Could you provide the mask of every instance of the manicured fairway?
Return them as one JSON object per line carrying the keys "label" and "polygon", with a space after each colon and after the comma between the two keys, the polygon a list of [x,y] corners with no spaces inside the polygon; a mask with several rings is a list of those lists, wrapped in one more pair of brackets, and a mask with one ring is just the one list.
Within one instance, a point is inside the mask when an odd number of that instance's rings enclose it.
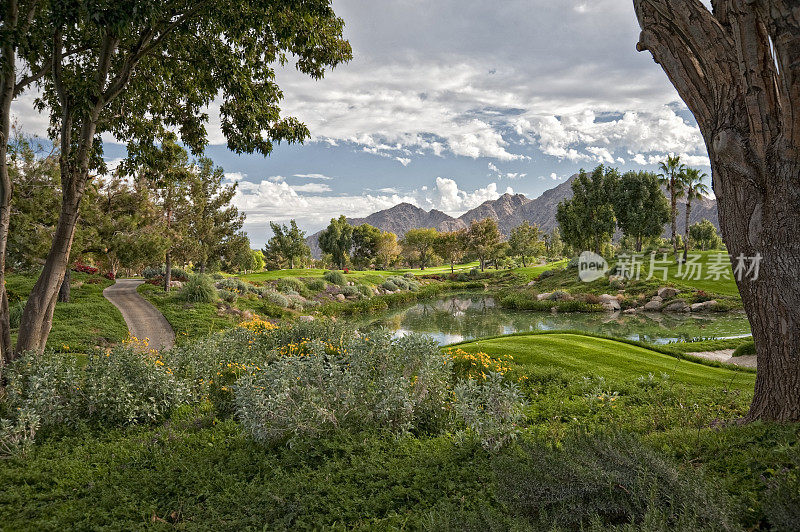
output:
{"label": "manicured fairway", "polygon": [[672,381],[699,386],[710,386],[743,389],[753,389],[754,374],[730,370],[725,368],[712,367],[680,359],[642,347],[612,340],[569,333],[548,334],[515,335],[477,341],[457,346],[468,352],[482,351],[492,356],[511,355],[515,363],[524,366],[556,367],[580,374],[591,374],[610,379],[629,379],[644,375],[667,373]]}

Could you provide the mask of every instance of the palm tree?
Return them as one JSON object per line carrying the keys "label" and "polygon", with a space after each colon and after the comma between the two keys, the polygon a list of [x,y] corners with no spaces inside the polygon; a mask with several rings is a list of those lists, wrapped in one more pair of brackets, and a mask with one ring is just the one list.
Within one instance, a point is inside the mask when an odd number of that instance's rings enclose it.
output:
{"label": "palm tree", "polygon": [[704,195],[708,194],[708,186],[702,181],[709,176],[705,173],[701,173],[700,170],[692,168],[684,168],[680,175],[680,179],[686,199],[685,226],[684,251],[684,261],[687,258],[689,245],[689,223],[691,208],[691,202],[695,199],[699,199]]}
{"label": "palm tree", "polygon": [[680,175],[686,166],[680,163],[680,157],[677,155],[669,155],[666,160],[658,164],[662,172],[658,177],[661,185],[666,186],[670,195],[671,213],[670,211],[672,241],[674,253],[677,257],[677,197],[681,194],[683,190],[680,186]]}

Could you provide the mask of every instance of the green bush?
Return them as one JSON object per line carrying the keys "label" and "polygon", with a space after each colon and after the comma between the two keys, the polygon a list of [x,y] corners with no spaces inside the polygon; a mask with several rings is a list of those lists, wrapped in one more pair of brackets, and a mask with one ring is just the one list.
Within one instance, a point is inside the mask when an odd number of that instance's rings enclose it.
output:
{"label": "green bush", "polygon": [[129,346],[119,346],[109,351],[90,354],[85,368],[78,368],[74,356],[48,352],[41,355],[29,354],[8,367],[7,399],[11,408],[36,414],[43,427],[73,426],[82,421],[92,421],[107,426],[156,421],[165,417],[176,407],[190,402],[189,386],[177,377],[158,355],[140,352]]}
{"label": "green bush", "polygon": [[750,342],[744,343],[735,349],[732,355],[734,357],[742,356],[755,355],[756,354],[754,342]]}
{"label": "green bush", "polygon": [[255,288],[254,286],[247,283],[240,279],[236,278],[226,278],[216,283],[216,287],[221,290],[226,290],[238,293],[238,294],[243,295]]}
{"label": "green bush", "polygon": [[313,292],[319,292],[325,290],[327,286],[326,282],[322,279],[314,279],[306,282],[307,289]]}
{"label": "green bush", "polygon": [[455,402],[454,409],[457,415],[461,417],[467,428],[475,434],[484,448],[491,451],[498,450],[517,437],[519,424],[524,420],[524,401],[515,383],[505,383],[501,374],[492,372],[488,374],[486,380],[482,382],[472,379],[463,380],[454,387]]}
{"label": "green bush", "polygon": [[356,286],[345,286],[341,288],[341,293],[348,297],[359,297],[361,296],[361,292],[359,290]]}
{"label": "green bush", "polygon": [[332,284],[340,286],[345,286],[347,283],[346,279],[343,273],[339,271],[326,271],[323,276],[324,280]]}
{"label": "green bush", "polygon": [[384,289],[388,291],[396,291],[398,290],[398,286],[393,282],[389,280],[388,280],[384,282],[383,282],[381,286]]}
{"label": "green bush", "polygon": [[303,292],[306,288],[305,284],[299,280],[295,278],[285,278],[279,280],[277,284],[277,288],[279,292],[286,293],[293,292],[297,294]]}
{"label": "green bush", "polygon": [[181,290],[181,294],[187,301],[195,303],[210,303],[217,300],[217,291],[212,280],[208,275],[200,274],[196,274],[191,276],[187,282],[183,286]]}
{"label": "green bush", "polygon": [[800,455],[794,457],[795,465],[791,468],[785,468],[779,471],[771,478],[766,481],[767,488],[765,492],[763,510],[773,530],[780,531],[795,531],[800,529]]}
{"label": "green bush", "polygon": [[526,443],[499,460],[496,472],[498,494],[513,512],[527,519],[534,528],[545,530],[607,530],[613,527],[630,527],[647,530],[731,530],[735,529],[730,516],[730,505],[719,490],[702,482],[702,476],[694,472],[682,473],[675,464],[645,447],[639,440],[631,436],[587,434],[570,436],[556,447],[543,443]]}
{"label": "green bush", "polygon": [[277,292],[273,291],[268,291],[262,295],[263,299],[267,300],[271,304],[278,306],[282,308],[287,308],[289,305],[289,301],[286,296]]}
{"label": "green bush", "polygon": [[38,415],[28,410],[20,410],[17,415],[15,420],[5,419],[0,419],[0,458],[20,456],[26,454],[30,449],[35,441],[35,437],[40,425],[40,420]]}
{"label": "green bush", "polygon": [[356,290],[364,297],[370,297],[374,294],[372,288],[367,285],[363,284],[359,284],[355,286]]}
{"label": "green bush", "polygon": [[[160,267],[147,267],[142,270],[142,276],[146,279],[151,279],[157,277],[163,277],[166,273],[166,266],[162,264]],[[189,274],[181,268],[175,267],[171,267],[171,276],[173,280],[182,279],[189,279]]]}
{"label": "green bush", "polygon": [[224,289],[218,290],[218,296],[224,301],[228,303],[234,303],[239,295],[240,294],[235,291]]}

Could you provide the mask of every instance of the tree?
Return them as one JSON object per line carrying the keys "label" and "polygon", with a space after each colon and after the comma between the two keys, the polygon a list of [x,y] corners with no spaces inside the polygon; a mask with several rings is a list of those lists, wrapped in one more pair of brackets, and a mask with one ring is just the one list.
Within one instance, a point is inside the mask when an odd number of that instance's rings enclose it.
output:
{"label": "tree", "polygon": [[[15,51],[20,61],[28,65],[42,65],[42,105],[50,109],[53,136],[60,142],[62,198],[58,224],[44,268],[31,293],[23,313],[16,353],[43,350],[51,325],[57,291],[66,270],[79,208],[92,168],[103,168],[101,135],[112,136],[121,142],[152,139],[168,128],[180,131],[181,140],[199,154],[207,142],[205,106],[220,98],[221,129],[232,151],[269,155],[276,141],[301,142],[310,135],[306,127],[294,118],[281,118],[279,104],[282,94],[274,79],[274,63],[284,63],[291,54],[300,71],[319,79],[327,69],[351,58],[350,46],[342,37],[343,22],[334,14],[329,0],[281,1],[234,0],[226,2],[171,0],[141,0],[112,5],[104,2],[27,2],[42,9],[26,20],[32,25],[33,45],[15,48],[3,34],[3,58]],[[7,14],[15,15],[16,1],[3,2],[5,31]],[[0,105],[0,122],[7,120],[7,107]]]}
{"label": "tree", "polygon": [[670,208],[671,238],[674,253],[677,257],[677,250],[678,246],[677,239],[677,198],[682,195],[682,188],[680,182],[680,177],[686,167],[680,161],[680,157],[676,155],[669,155],[666,160],[659,163],[659,167],[662,173],[659,176],[660,184],[667,187],[670,197]]}
{"label": "tree", "polygon": [[165,268],[163,287],[165,292],[170,292],[173,253],[181,244],[186,235],[186,220],[175,220],[176,215],[180,210],[186,211],[187,189],[191,176],[191,171],[186,150],[179,146],[176,135],[166,132],[162,137],[160,146],[146,143],[138,143],[129,145],[129,156],[121,166],[121,170],[139,182],[140,186],[146,186],[154,191],[161,208],[163,227],[163,234],[166,240],[166,247],[164,252]]}
{"label": "tree", "polygon": [[341,269],[345,268],[353,242],[353,228],[347,221],[346,216],[342,215],[337,219],[332,219],[328,227],[319,234],[319,244],[322,252],[331,254],[336,265]]}
{"label": "tree", "polygon": [[712,0],[713,13],[699,0],[633,0],[641,31],[637,50],[650,50],[694,115],[708,149],[723,238],[732,257],[761,257],[758,277],[743,276],[736,282],[750,321],[757,354],[758,369],[753,400],[746,420],[800,421],[800,283],[796,282],[800,265],[800,212],[798,176],[800,172],[800,67],[798,56],[800,28],[796,2],[785,0]]}
{"label": "tree", "polygon": [[438,230],[431,228],[420,228],[418,229],[412,229],[407,232],[401,241],[401,245],[403,249],[403,253],[410,262],[416,261],[419,265],[421,270],[424,270],[434,252],[433,248],[438,236]]}
{"label": "tree", "polygon": [[564,250],[564,245],[561,237],[559,228],[557,226],[553,228],[550,234],[545,235],[545,242],[547,254],[551,257],[561,257]]}
{"label": "tree", "polygon": [[684,189],[684,195],[686,199],[685,222],[684,251],[684,260],[687,259],[690,240],[689,224],[692,201],[696,199],[701,199],[704,195],[708,193],[708,189],[703,180],[709,176],[693,168],[685,168],[681,176],[681,184]]}
{"label": "tree", "polygon": [[526,220],[520,225],[514,228],[509,235],[509,253],[513,256],[519,257],[522,261],[523,267],[527,266],[525,257],[542,255],[545,251],[545,244],[542,235],[543,233],[537,224],[532,225]]}
{"label": "tree", "polygon": [[299,229],[293,218],[288,226],[270,222],[270,225],[273,235],[268,242],[263,254],[271,261],[281,265],[284,261],[288,263],[289,268],[294,269],[296,260],[301,259],[305,259],[310,257],[310,250],[305,240],[305,233]]}
{"label": "tree", "polygon": [[189,174],[186,186],[187,201],[183,204],[178,216],[186,226],[186,246],[189,256],[193,258],[201,273],[205,273],[210,261],[220,262],[222,258],[232,258],[245,249],[249,249],[249,239],[241,231],[246,216],[230,203],[236,192],[237,182],[223,187],[224,172],[221,167],[215,167],[210,159],[202,158]]}
{"label": "tree", "polygon": [[[37,84],[48,71],[52,63],[46,57],[30,58],[39,54],[32,54],[29,50],[38,50],[43,42],[43,26],[41,13],[47,3],[36,0],[5,0],[0,3],[0,76],[0,387],[2,387],[2,373],[5,363],[13,358],[10,330],[10,315],[5,282],[6,257],[9,229],[11,221],[12,177],[10,173],[8,148],[11,140],[11,103],[32,85]],[[66,58],[74,53],[74,48],[67,48],[63,53]]]}
{"label": "tree", "polygon": [[374,263],[377,257],[378,248],[378,244],[381,237],[381,230],[366,223],[353,228],[353,237],[352,260],[355,265],[364,268],[369,266]]}
{"label": "tree", "polygon": [[396,234],[388,231],[381,231],[380,237],[378,239],[376,247],[376,267],[383,269],[387,269],[396,262],[400,253],[400,247],[398,243]]}
{"label": "tree", "polygon": [[497,222],[492,218],[486,218],[479,221],[473,221],[470,226],[467,233],[468,250],[479,259],[481,271],[484,271],[486,262],[492,257],[502,238]]}
{"label": "tree", "polygon": [[582,170],[572,184],[573,198],[559,203],[556,216],[563,239],[573,250],[591,250],[599,254],[606,243],[610,242],[616,227],[616,221],[612,201],[616,181],[619,177],[617,171],[600,165],[594,169],[591,175]]}
{"label": "tree", "polygon": [[702,251],[719,248],[722,244],[722,240],[719,235],[715,226],[708,219],[703,219],[703,220],[690,226],[688,232],[691,240],[695,243],[700,245]]}
{"label": "tree", "polygon": [[466,253],[467,243],[467,233],[466,229],[462,229],[455,231],[445,232],[439,233],[434,243],[434,251],[449,263],[451,267],[451,273],[454,273],[454,267],[455,263],[461,260]]}
{"label": "tree", "polygon": [[660,186],[659,178],[650,172],[626,172],[616,183],[612,201],[617,224],[626,236],[631,237],[635,244],[635,251],[641,253],[644,239],[657,237],[662,234],[664,225],[669,219],[670,215],[669,206]]}

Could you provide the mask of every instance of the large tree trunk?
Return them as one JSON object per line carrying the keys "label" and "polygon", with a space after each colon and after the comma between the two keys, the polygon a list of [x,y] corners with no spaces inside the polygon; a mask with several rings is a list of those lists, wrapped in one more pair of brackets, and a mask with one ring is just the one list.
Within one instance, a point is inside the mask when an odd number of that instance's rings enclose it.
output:
{"label": "large tree trunk", "polygon": [[[4,41],[0,58],[0,102],[0,388],[2,385],[3,365],[12,358],[10,328],[10,317],[5,284],[5,265],[7,238],[10,221],[10,207],[12,188],[7,161],[7,151],[11,128],[10,108],[14,97],[16,79],[15,60],[16,53],[11,43],[11,38],[7,36]],[[18,15],[17,9],[8,9],[4,23],[4,29],[16,27]]]}
{"label": "large tree trunk", "polygon": [[758,368],[754,398],[746,420],[800,421],[800,281],[800,122],[800,13],[794,0],[712,0],[713,14],[698,0],[633,0],[642,31],[637,49],[648,50],[662,67],[694,115],[705,140],[711,160],[713,188],[717,198],[722,236],[732,257],[761,257],[759,277],[744,276],[736,281],[751,325],[756,348]]}

